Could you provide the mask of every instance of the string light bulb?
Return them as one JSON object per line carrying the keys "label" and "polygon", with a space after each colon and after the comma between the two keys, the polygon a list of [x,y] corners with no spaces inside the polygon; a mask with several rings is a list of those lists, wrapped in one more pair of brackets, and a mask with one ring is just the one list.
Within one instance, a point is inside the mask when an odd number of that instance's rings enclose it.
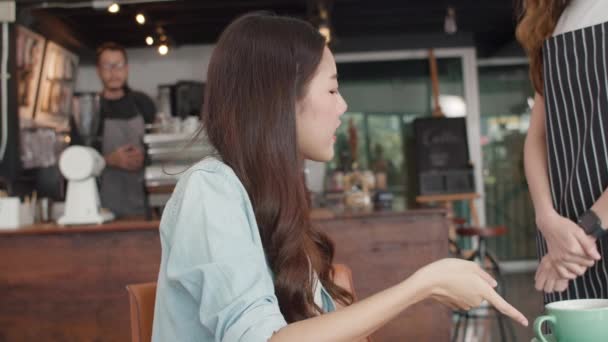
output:
{"label": "string light bulb", "polygon": [[319,13],[320,21],[318,29],[320,34],[325,38],[327,44],[331,43],[332,36],[330,26],[329,24],[330,20],[329,16],[329,12],[324,3],[320,2],[322,3],[319,3]]}
{"label": "string light bulb", "polygon": [[135,17],[136,22],[141,25],[144,25],[146,21],[146,18],[144,14],[142,13],[137,13]]}
{"label": "string light bulb", "polygon": [[147,36],[145,40],[146,44],[149,46],[153,45],[154,43],[154,38],[151,36]]}
{"label": "string light bulb", "polygon": [[326,42],[326,43],[330,43],[331,39],[331,31],[328,25],[324,23],[321,23],[319,26],[319,33],[325,38]]}
{"label": "string light bulb", "polygon": [[159,45],[158,49],[158,53],[163,56],[167,54],[169,51],[169,47],[164,43],[160,45]]}
{"label": "string light bulb", "polygon": [[120,11],[120,7],[118,3],[117,2],[113,2],[113,3],[109,5],[108,9],[108,13],[109,12],[114,14],[119,12]]}

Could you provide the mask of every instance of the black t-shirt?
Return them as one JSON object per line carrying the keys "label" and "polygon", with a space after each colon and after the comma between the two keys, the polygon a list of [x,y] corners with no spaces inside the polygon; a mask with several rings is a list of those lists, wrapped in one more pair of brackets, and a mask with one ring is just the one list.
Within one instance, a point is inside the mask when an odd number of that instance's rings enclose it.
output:
{"label": "black t-shirt", "polygon": [[130,90],[121,99],[111,100],[102,98],[100,102],[100,107],[101,117],[105,119],[130,119],[138,115],[142,115],[145,122],[148,123],[153,123],[155,119],[156,109],[154,102],[145,94],[141,92]]}
{"label": "black t-shirt", "polygon": [[[90,144],[94,148],[101,153],[104,122],[105,119],[123,119],[128,120],[140,114],[143,118],[145,123],[154,123],[156,114],[156,107],[152,99],[142,92],[128,90],[122,98],[114,100],[106,99],[102,97],[100,100],[100,105],[99,120],[94,129],[96,133]],[[75,143],[83,140],[75,134],[72,140]]]}

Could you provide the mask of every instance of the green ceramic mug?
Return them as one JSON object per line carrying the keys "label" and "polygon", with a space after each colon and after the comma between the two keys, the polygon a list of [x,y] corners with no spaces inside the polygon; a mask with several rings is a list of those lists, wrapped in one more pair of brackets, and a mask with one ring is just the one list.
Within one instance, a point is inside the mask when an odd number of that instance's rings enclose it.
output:
{"label": "green ceramic mug", "polygon": [[551,328],[553,337],[557,342],[595,342],[608,341],[608,299],[581,299],[579,300],[569,300],[550,303],[545,306],[547,314],[539,317],[535,320],[534,327],[536,338],[539,342],[547,342],[552,340],[542,333],[541,326],[546,321]]}

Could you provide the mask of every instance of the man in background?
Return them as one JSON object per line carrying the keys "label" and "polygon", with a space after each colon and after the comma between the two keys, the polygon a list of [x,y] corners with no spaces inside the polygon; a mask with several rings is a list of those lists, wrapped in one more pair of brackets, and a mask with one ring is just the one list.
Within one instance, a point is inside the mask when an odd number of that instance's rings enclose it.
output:
{"label": "man in background", "polygon": [[109,42],[101,45],[97,51],[97,73],[103,85],[103,89],[100,95],[99,122],[96,135],[98,139],[94,145],[104,157],[106,165],[100,180],[100,194],[102,205],[110,210],[118,217],[140,217],[145,215],[144,167],[144,151],[143,138],[145,131],[145,124],[154,122],[156,113],[154,102],[146,94],[130,89],[127,84],[128,74],[128,63],[126,50],[118,44]]}

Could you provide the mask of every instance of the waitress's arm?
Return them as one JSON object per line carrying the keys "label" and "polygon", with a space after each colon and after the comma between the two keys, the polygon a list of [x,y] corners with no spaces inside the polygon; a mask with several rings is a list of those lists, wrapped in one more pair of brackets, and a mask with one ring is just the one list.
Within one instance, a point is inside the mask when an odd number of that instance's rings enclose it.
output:
{"label": "waitress's arm", "polygon": [[526,178],[536,217],[536,222],[540,229],[546,217],[557,214],[553,206],[550,189],[547,155],[545,113],[544,97],[536,92],[529,128],[525,139],[524,150],[524,162]]}
{"label": "waitress's arm", "polygon": [[[551,193],[549,174],[547,143],[547,132],[545,100],[543,96],[537,93],[536,95],[530,123],[524,146],[524,160],[526,177],[535,212],[535,220],[538,228],[547,242],[548,254],[561,277],[571,279],[581,275],[585,272],[586,268],[591,266],[600,257],[594,242],[584,234],[583,230],[572,221],[560,215],[558,211],[554,208]],[[557,161],[559,156],[554,156]],[[608,216],[608,211],[603,212]],[[600,206],[606,202],[600,202]]]}

